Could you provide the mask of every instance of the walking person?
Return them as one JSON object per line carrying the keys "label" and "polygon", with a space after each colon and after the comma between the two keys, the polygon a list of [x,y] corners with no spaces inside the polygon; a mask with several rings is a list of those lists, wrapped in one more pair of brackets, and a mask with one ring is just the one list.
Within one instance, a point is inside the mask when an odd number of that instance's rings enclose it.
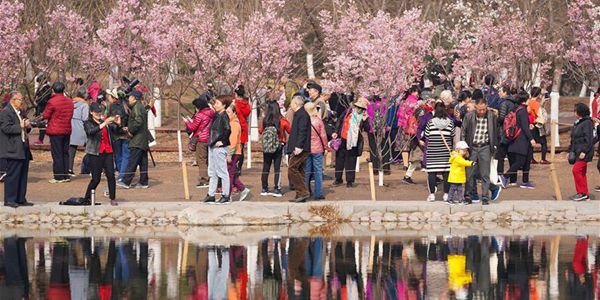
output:
{"label": "walking person", "polygon": [[530,127],[529,116],[527,112],[527,108],[526,103],[529,98],[529,93],[522,91],[517,94],[516,101],[517,105],[514,110],[516,123],[515,129],[515,133],[519,133],[512,140],[507,136],[510,141],[508,148],[508,151],[510,167],[506,174],[509,178],[509,182],[508,186],[517,186],[517,174],[518,170],[522,170],[523,178],[522,183],[519,187],[526,189],[535,189],[534,185],[529,180],[530,167],[533,150],[533,148],[536,144],[531,132]]}
{"label": "walking person", "polygon": [[507,139],[503,129],[504,121],[507,115],[514,110],[517,105],[512,95],[511,96],[510,86],[504,85],[499,89],[499,93],[501,100],[498,117],[498,135],[499,141],[497,151],[495,157],[498,163],[497,166],[497,171],[500,182],[502,187],[506,189],[507,183],[506,177],[504,174],[505,159],[507,158],[509,141]]}
{"label": "walking person", "polygon": [[304,99],[299,96],[294,96],[292,100],[291,107],[294,112],[287,149],[287,153],[290,157],[288,169],[288,177],[290,185],[296,192],[296,197],[291,202],[301,203],[307,201],[310,196],[307,189],[305,181],[305,168],[307,160],[311,150],[311,121],[309,116],[304,107]]}
{"label": "walking person", "polygon": [[[210,126],[210,133],[208,149],[208,164],[209,186],[207,196],[201,201],[204,203],[210,203],[225,204],[230,202],[230,178],[228,170],[227,161],[228,148],[230,141],[231,128],[229,118],[226,111],[233,101],[233,97],[229,96],[218,96],[214,101],[213,106],[215,113]],[[219,179],[222,181],[222,197],[217,201],[215,196]]]}
{"label": "walking person", "polygon": [[127,162],[127,167],[123,175],[123,180],[118,182],[117,186],[127,189],[131,187],[132,181],[139,165],[140,173],[139,182],[133,187],[137,189],[147,189],[149,186],[148,163],[148,157],[150,134],[148,127],[148,122],[147,111],[143,104],[143,94],[135,89],[130,95],[128,100],[131,113],[129,117],[127,130],[131,136],[129,143],[130,156]]}
{"label": "walking person", "polygon": [[91,118],[84,123],[85,131],[87,138],[85,153],[89,155],[89,161],[92,177],[86,191],[84,198],[90,204],[92,195],[92,190],[96,189],[101,180],[103,171],[107,179],[110,203],[114,206],[118,204],[116,200],[116,184],[114,168],[113,143],[112,135],[117,130],[120,123],[120,116],[112,116],[102,120],[102,108],[98,103],[93,102],[90,107]]}
{"label": "walking person", "polygon": [[[414,85],[409,89],[407,98],[399,104],[397,114],[398,126],[401,131],[401,135],[397,138],[398,142],[395,144],[401,147],[397,150],[401,151],[403,163],[406,169],[408,169],[409,163],[410,147],[411,141],[416,133],[411,134],[409,128],[409,122],[415,111],[419,106],[418,102],[419,90],[418,86]],[[410,125],[418,125],[413,122]]]}
{"label": "walking person", "polygon": [[[44,112],[49,101],[52,95],[52,89],[48,80],[48,77],[44,74],[40,74],[37,78],[38,87],[35,93],[34,100],[36,107],[35,113],[35,117],[41,117]],[[39,128],[39,132],[38,139],[34,143],[34,145],[43,145],[46,132],[46,128]]]}
{"label": "walking person", "polygon": [[195,157],[199,172],[198,181],[196,185],[197,188],[207,188],[209,183],[208,170],[208,145],[210,134],[210,125],[215,114],[214,110],[209,105],[206,97],[201,96],[194,100],[193,104],[196,108],[196,112],[191,122],[186,122],[185,125],[187,129],[191,131],[193,135],[197,140],[195,155]]}
{"label": "walking person", "polygon": [[469,202],[465,201],[465,184],[467,181],[467,173],[466,168],[475,166],[475,162],[466,159],[469,155],[469,146],[465,141],[461,141],[456,144],[455,150],[451,152],[449,161],[451,165],[448,180],[449,185],[450,183],[450,188],[447,202],[450,204],[469,204]]}
{"label": "walking person", "polygon": [[491,160],[497,150],[498,138],[497,118],[493,111],[488,109],[487,101],[482,98],[478,98],[475,105],[476,110],[472,112],[467,113],[462,123],[461,137],[461,141],[465,141],[470,150],[470,160],[476,163],[476,166],[467,170],[467,176],[465,196],[466,203],[479,199],[477,192],[477,179],[480,179],[482,184],[481,195],[482,203],[485,205],[489,204],[490,198],[490,190],[492,190],[492,200],[497,200],[501,189],[490,182],[490,170]]}
{"label": "walking person", "polygon": [[[327,136],[323,120],[319,117],[319,113],[314,102],[309,102],[303,106],[310,116],[311,124],[311,148],[310,153],[308,156],[306,167],[306,185],[310,194],[314,200],[324,200],[325,198],[323,194],[323,172],[324,154],[328,147],[327,144]],[[314,179],[314,193],[311,187],[311,180]]]}
{"label": "walking person", "polygon": [[29,206],[34,205],[26,200],[29,163],[32,159],[32,155],[29,147],[28,134],[31,127],[29,121],[21,116],[21,111],[24,106],[24,102],[23,95],[17,91],[10,94],[10,102],[0,114],[0,159],[5,159],[7,164],[7,174],[4,179],[4,206],[15,208],[21,206]]}
{"label": "walking person", "polygon": [[74,110],[73,103],[71,99],[64,95],[65,85],[61,82],[55,82],[52,86],[53,94],[48,103],[42,115],[44,119],[48,121],[46,133],[50,138],[52,161],[53,159],[53,171],[54,177],[48,181],[53,184],[58,183],[70,182],[70,177],[68,173],[69,163],[69,154],[70,136],[72,131],[71,122]]}
{"label": "walking person", "polygon": [[249,132],[248,119],[252,111],[252,107],[248,100],[245,96],[245,89],[243,85],[239,85],[235,91],[236,98],[233,103],[235,107],[238,118],[242,128],[241,137],[241,153],[238,160],[236,171],[240,177],[243,165],[246,146],[249,140]]}
{"label": "walking person", "polygon": [[[539,163],[546,165],[551,163],[546,160],[548,150],[545,125],[547,117],[546,111],[543,107],[544,101],[542,91],[540,87],[533,87],[531,90],[531,97],[527,103],[527,109],[529,114],[530,126],[535,142],[541,145],[541,159]],[[532,156],[531,163],[534,164],[538,164],[538,163]]]}
{"label": "walking person", "polygon": [[428,176],[428,183],[429,195],[426,200],[430,202],[435,201],[435,194],[437,191],[437,175],[441,174],[443,178],[443,192],[444,190],[443,200],[447,202],[449,189],[448,178],[450,167],[449,159],[451,150],[453,146],[454,132],[455,127],[453,121],[449,118],[446,106],[441,101],[435,104],[433,118],[427,122],[422,139],[419,142],[421,146],[425,147],[426,164],[426,168]]}
{"label": "walking person", "polygon": [[577,194],[570,198],[575,201],[590,201],[587,180],[587,164],[593,160],[594,152],[594,136],[593,131],[595,130],[593,121],[590,117],[590,111],[588,106],[582,103],[577,103],[574,108],[577,119],[571,131],[571,139],[568,152],[571,157],[569,161],[573,166],[572,171],[574,178],[575,186]]}
{"label": "walking person", "polygon": [[[270,195],[276,197],[281,197],[282,195],[280,174],[283,150],[285,148],[287,135],[290,134],[291,126],[290,122],[282,116],[278,103],[274,101],[268,101],[265,115],[263,119],[262,126],[258,129],[261,136],[263,155],[263,165],[261,179],[262,188],[261,195],[264,196]],[[273,166],[274,172],[274,183],[272,192],[269,190],[268,181],[271,165]]]}
{"label": "walking person", "polygon": [[339,186],[343,184],[342,177],[345,170],[346,178],[346,187],[350,188],[354,187],[356,166],[357,158],[362,154],[364,146],[363,131],[368,131],[370,128],[366,111],[369,103],[367,99],[362,97],[355,102],[352,107],[346,110],[339,118],[336,131],[333,135],[334,139],[339,137],[342,141],[336,154],[335,171],[335,179],[334,186]]}
{"label": "walking person", "polygon": [[84,127],[84,123],[88,120],[90,113],[88,102],[86,101],[87,95],[87,91],[85,87],[81,87],[76,91],[76,95],[73,99],[74,112],[71,121],[72,130],[69,145],[69,166],[68,171],[70,176],[75,176],[74,169],[74,162],[78,147],[86,145],[87,137]]}
{"label": "walking person", "polygon": [[231,132],[229,137],[229,141],[227,157],[227,163],[230,182],[230,193],[233,194],[235,188],[240,194],[239,201],[244,201],[250,193],[250,189],[245,186],[240,180],[239,175],[236,171],[238,158],[241,156],[241,127],[240,122],[236,114],[234,105],[230,105],[226,110],[229,121]]}

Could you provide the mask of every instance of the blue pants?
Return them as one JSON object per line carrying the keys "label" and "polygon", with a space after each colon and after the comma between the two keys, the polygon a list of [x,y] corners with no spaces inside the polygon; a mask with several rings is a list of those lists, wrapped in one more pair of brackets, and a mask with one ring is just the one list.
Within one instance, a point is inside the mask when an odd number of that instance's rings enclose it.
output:
{"label": "blue pants", "polygon": [[121,149],[120,162],[118,170],[119,170],[119,179],[123,179],[125,173],[126,173],[128,162],[130,158],[131,153],[128,144],[129,146],[129,141],[127,140],[122,140]]}
{"label": "blue pants", "polygon": [[448,195],[448,201],[461,202],[465,201],[464,200],[464,185],[462,184],[451,183],[450,185],[450,189]]}
{"label": "blue pants", "polygon": [[315,184],[313,196],[317,198],[322,196],[323,167],[323,153],[319,153],[317,154],[310,154],[308,157],[305,170],[306,178],[306,185],[309,192],[311,191],[310,184],[311,179],[314,178]]}

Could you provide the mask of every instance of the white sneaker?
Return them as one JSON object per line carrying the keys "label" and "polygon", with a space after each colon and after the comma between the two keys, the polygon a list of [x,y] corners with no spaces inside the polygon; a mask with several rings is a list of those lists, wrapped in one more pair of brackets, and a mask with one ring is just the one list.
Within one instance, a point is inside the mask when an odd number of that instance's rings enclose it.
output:
{"label": "white sneaker", "polygon": [[435,200],[435,194],[429,194],[428,198],[427,196],[427,201],[430,202],[434,202]]}
{"label": "white sneaker", "polygon": [[240,201],[244,201],[246,199],[250,192],[250,189],[249,188],[245,188],[240,194],[239,202]]}
{"label": "white sneaker", "polygon": [[448,201],[448,194],[446,193],[444,193],[443,197],[443,201]]}

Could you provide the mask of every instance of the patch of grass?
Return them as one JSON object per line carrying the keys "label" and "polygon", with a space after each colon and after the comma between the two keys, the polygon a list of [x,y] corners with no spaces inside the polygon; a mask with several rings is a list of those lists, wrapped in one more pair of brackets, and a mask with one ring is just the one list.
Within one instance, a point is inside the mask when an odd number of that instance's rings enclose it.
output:
{"label": "patch of grass", "polygon": [[341,215],[337,206],[327,204],[325,205],[315,205],[309,207],[309,212],[313,215],[319,216],[323,219],[328,223],[342,223],[350,221]]}

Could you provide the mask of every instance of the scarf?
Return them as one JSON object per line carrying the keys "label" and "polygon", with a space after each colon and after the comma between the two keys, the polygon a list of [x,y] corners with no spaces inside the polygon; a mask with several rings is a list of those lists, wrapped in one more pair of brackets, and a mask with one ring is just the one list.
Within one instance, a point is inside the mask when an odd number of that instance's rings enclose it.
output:
{"label": "scarf", "polygon": [[346,143],[347,150],[350,150],[358,145],[358,140],[360,133],[360,123],[361,115],[360,115],[354,110],[353,110],[350,117],[347,136],[347,145]]}

